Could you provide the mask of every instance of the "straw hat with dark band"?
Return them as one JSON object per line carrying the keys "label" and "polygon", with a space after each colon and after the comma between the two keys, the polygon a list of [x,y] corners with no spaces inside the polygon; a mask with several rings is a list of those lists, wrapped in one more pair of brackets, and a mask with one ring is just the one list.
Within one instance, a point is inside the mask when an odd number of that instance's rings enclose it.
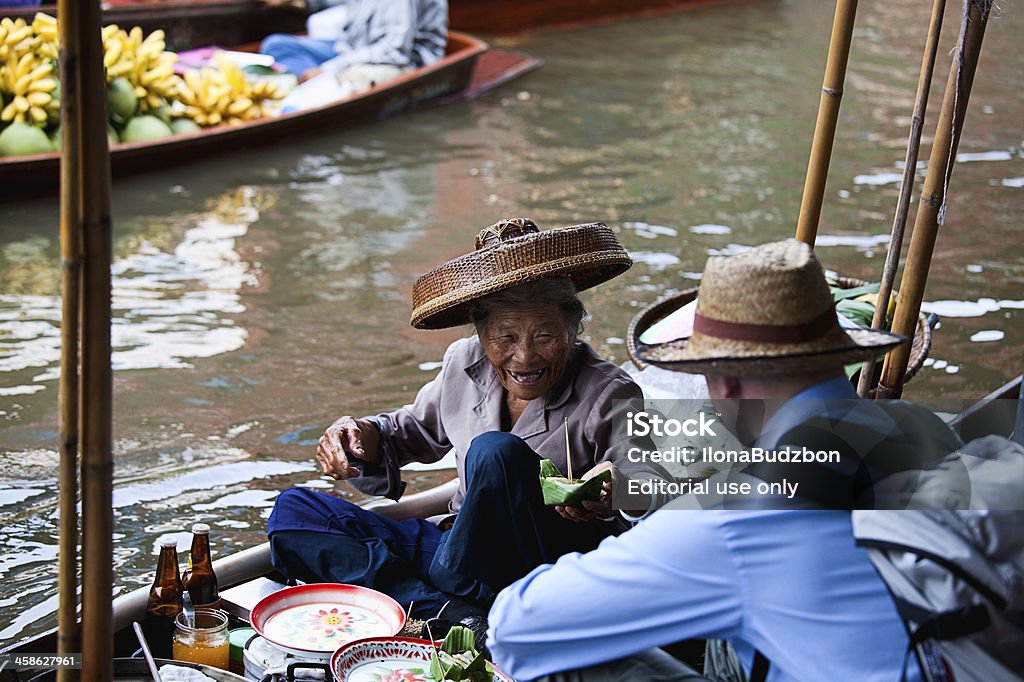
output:
{"label": "straw hat with dark band", "polygon": [[411,325],[424,329],[440,329],[469,323],[472,304],[481,297],[518,285],[551,277],[569,277],[579,292],[615,277],[629,268],[633,263],[612,231],[604,223],[590,223],[541,231],[533,221],[523,218],[514,218],[501,221],[481,231],[476,238],[476,251],[450,260],[418,278],[413,288],[413,308]]}
{"label": "straw hat with dark band", "polygon": [[775,374],[796,371],[801,372],[835,368],[881,355],[905,341],[904,337],[875,330],[864,329],[844,330],[839,325],[832,296],[819,263],[810,248],[802,242],[791,240],[756,247],[737,255],[708,258],[698,293],[691,337],[659,344],[641,345],[636,355],[645,362],[668,369],[693,373]]}

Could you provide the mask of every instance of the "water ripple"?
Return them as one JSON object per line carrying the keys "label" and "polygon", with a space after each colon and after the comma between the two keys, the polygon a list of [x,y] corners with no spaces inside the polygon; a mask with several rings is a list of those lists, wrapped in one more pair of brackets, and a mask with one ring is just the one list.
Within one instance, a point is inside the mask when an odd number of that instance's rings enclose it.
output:
{"label": "water ripple", "polygon": [[[222,195],[210,211],[198,215],[170,216],[163,227],[169,232],[182,221],[190,225],[172,250],[158,247],[145,237],[132,241],[133,251],[116,258],[112,266],[112,363],[115,370],[190,367],[189,359],[207,357],[241,348],[248,333],[227,316],[245,311],[240,299],[241,289],[257,284],[252,266],[241,259],[235,245],[260,214],[251,188]],[[0,395],[21,395],[45,389],[40,384],[59,377],[60,345],[60,298],[56,295],[6,293],[0,297],[0,374],[6,375],[5,386],[0,386]],[[21,253],[20,267],[37,271],[55,267],[43,249],[18,249],[8,245],[5,250]],[[29,377],[20,373],[30,369],[43,369]],[[155,234],[158,241],[167,237],[163,234]]]}

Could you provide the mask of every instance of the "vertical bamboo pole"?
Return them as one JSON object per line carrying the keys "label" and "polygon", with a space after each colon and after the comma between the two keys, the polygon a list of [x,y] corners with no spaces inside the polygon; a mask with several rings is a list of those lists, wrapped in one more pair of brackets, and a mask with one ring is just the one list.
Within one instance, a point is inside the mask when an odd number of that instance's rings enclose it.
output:
{"label": "vertical bamboo pole", "polygon": [[[965,17],[958,46],[950,72],[928,165],[928,171],[922,192],[898,300],[893,327],[894,332],[912,337],[919,313],[939,225],[942,220],[948,184],[951,176],[983,39],[993,0],[967,0],[964,11]],[[883,365],[882,377],[876,394],[876,398],[897,398],[902,394],[903,381],[910,354],[909,344],[905,344],[888,354]]]}
{"label": "vertical bamboo pole", "polygon": [[[82,653],[81,634],[77,614],[78,596],[78,468],[79,316],[81,264],[81,226],[78,217],[80,162],[77,140],[80,136],[78,77],[74,71],[78,65],[79,43],[75,27],[80,24],[79,3],[74,0],[61,0],[58,8],[60,49],[59,62],[62,88],[61,109],[61,149],[60,234],[62,274],[61,365],[59,399],[59,449],[60,461],[58,474],[60,529],[58,560],[58,654]],[[77,678],[77,670],[62,668],[57,673],[58,682],[71,682]]]}
{"label": "vertical bamboo pole", "polygon": [[111,597],[113,580],[112,557],[112,480],[113,468],[112,445],[111,291],[112,230],[110,208],[111,189],[103,53],[100,29],[100,3],[96,0],[82,2],[78,34],[80,45],[80,135],[78,141],[81,158],[81,184],[79,192],[79,209],[82,225],[83,266],[82,270],[80,419],[82,460],[82,558],[83,570],[82,627],[83,658],[82,679],[102,681],[113,679],[113,635]]}
{"label": "vertical bamboo pole", "polygon": [[[945,0],[934,0],[917,89],[917,93],[909,137],[900,191],[878,295],[878,301],[872,321],[872,328],[885,329],[888,304],[899,265],[906,221],[913,189],[922,131],[944,13]],[[875,359],[869,359],[862,364],[857,391],[861,397],[867,397],[873,385]]]}
{"label": "vertical bamboo pole", "polygon": [[799,216],[796,238],[813,247],[816,236],[844,84],[858,0],[837,0],[825,74]]}

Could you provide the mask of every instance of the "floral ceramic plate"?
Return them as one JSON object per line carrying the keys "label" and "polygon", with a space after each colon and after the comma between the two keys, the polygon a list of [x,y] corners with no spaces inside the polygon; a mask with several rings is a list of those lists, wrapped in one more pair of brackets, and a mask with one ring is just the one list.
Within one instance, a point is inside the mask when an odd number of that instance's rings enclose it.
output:
{"label": "floral ceramic plate", "polygon": [[357,639],[393,635],[401,630],[405,622],[405,615],[400,605],[387,595],[368,588],[343,584],[307,584],[283,589],[269,595],[256,604],[249,615],[252,627],[265,639],[276,647],[301,658],[327,660],[342,645]]}
{"label": "floral ceramic plate", "polygon": [[[430,673],[430,661],[433,648],[430,642],[426,640],[397,637],[376,637],[352,642],[339,648],[331,658],[331,669],[336,682],[436,682]],[[494,682],[515,682],[495,667]]]}

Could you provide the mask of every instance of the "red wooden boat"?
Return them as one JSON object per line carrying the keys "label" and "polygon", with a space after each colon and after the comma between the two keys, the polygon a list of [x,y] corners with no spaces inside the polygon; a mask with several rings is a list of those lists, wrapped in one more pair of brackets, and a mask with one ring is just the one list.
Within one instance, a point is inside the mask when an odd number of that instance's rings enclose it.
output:
{"label": "red wooden boat", "polygon": [[[312,132],[372,119],[380,119],[417,107],[447,103],[459,99],[472,98],[540,66],[540,60],[515,51],[488,47],[487,43],[468,35],[453,31],[449,35],[447,54],[440,62],[411,72],[345,100],[312,109],[251,121],[237,125],[224,125],[150,141],[116,144],[111,149],[111,173],[116,176],[187,162],[209,155],[222,153],[226,149],[262,145],[290,135],[308,135]],[[0,158],[0,196],[55,193],[59,185],[59,152]]]}
{"label": "red wooden boat", "polygon": [[[295,9],[281,7],[271,8],[260,0],[109,0],[104,6],[103,24],[114,23],[126,28],[138,25],[147,33],[159,28],[166,32],[168,49],[181,50],[212,44],[235,45],[258,41],[273,32],[302,32],[305,27],[305,14]],[[455,30],[488,35],[510,34],[547,26],[562,26],[611,20],[626,17],[719,4],[737,0],[515,0],[449,0],[450,27]],[[55,3],[45,1],[40,8],[0,8],[0,15],[30,18],[39,10],[56,15]]]}

